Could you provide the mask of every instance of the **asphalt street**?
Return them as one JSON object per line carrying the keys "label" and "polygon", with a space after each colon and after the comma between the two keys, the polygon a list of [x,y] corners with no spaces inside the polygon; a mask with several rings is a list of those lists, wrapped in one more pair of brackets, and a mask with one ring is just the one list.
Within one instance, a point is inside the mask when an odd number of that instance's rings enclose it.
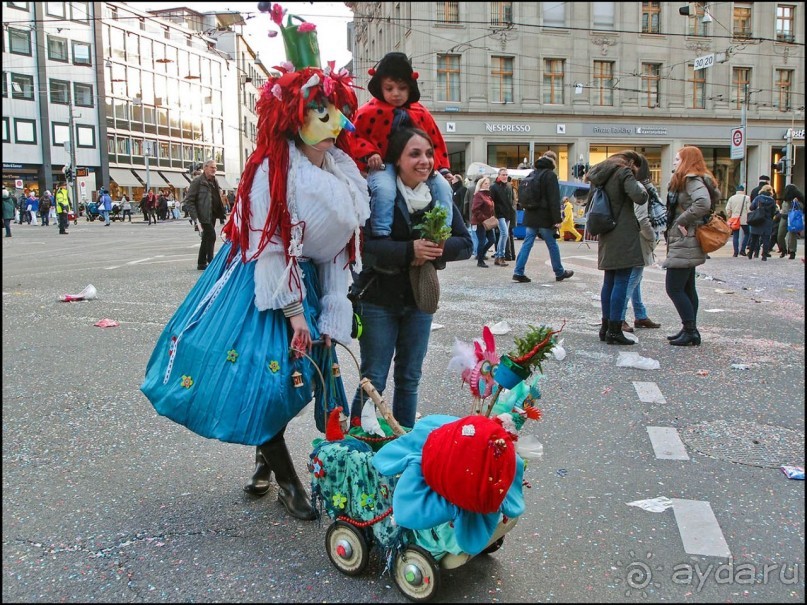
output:
{"label": "asphalt street", "polygon": [[[664,270],[647,268],[642,289],[650,317],[663,325],[659,330],[637,330],[638,346],[610,346],[598,340],[600,274],[596,264],[597,244],[561,243],[564,265],[575,277],[556,283],[543,242],[537,242],[527,268],[530,284],[512,282],[512,267],[478,268],[473,260],[450,263],[441,274],[442,295],[424,368],[419,412],[464,415],[470,411],[470,393],[446,367],[455,339],[468,342],[481,335],[481,326],[506,321],[512,331],[496,336],[497,351],[506,352],[530,324],[566,325],[561,336],[567,357],[544,363],[542,421],[524,427],[544,444],[544,456],[525,471],[527,511],[496,553],[475,558],[457,569],[442,572],[437,602],[804,602],[804,482],[786,478],[779,465],[804,465],[804,242],[800,239],[797,260],[732,258],[729,244],[698,269],[700,347],[671,347],[664,336],[679,331],[676,313],[664,291]],[[200,239],[185,220],[148,226],[140,220],[108,226],[81,221],[61,237],[55,227],[12,225],[13,237],[2,239],[3,313],[3,602],[406,602],[375,551],[365,574],[349,578],[332,567],[323,544],[329,520],[305,523],[287,517],[272,491],[262,499],[251,499],[241,489],[253,470],[254,449],[205,439],[158,415],[139,390],[148,358],[162,328],[197,279],[196,256]],[[312,439],[318,437],[310,407],[288,427],[287,438],[299,473],[304,476]],[[660,362],[656,370],[617,367],[618,353],[632,352]],[[96,301],[62,303],[59,295],[78,293],[90,283],[98,290]],[[358,384],[357,369],[343,355],[341,371],[350,390]],[[628,503],[665,497],[659,513]],[[95,327],[102,318],[116,320],[118,327]]]}

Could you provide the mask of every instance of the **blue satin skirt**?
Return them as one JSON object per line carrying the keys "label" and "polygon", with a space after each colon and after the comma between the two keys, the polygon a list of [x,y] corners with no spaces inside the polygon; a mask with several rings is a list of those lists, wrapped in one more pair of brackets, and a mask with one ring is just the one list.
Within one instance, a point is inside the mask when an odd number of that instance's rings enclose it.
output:
{"label": "blue satin skirt", "polygon": [[[317,427],[324,433],[326,416],[335,407],[348,407],[334,347],[315,346],[310,354],[317,366],[305,358],[295,359],[290,353],[291,327],[281,310],[258,311],[254,303],[254,262],[243,263],[239,255],[226,262],[232,245],[228,241],[219,251],[163,330],[147,365],[145,379],[140,388],[158,413],[207,438],[248,445],[261,445],[273,437],[311,401],[313,394],[316,401],[315,416]],[[300,263],[307,294],[303,304],[312,339],[319,340],[320,285],[314,264],[304,260]]]}

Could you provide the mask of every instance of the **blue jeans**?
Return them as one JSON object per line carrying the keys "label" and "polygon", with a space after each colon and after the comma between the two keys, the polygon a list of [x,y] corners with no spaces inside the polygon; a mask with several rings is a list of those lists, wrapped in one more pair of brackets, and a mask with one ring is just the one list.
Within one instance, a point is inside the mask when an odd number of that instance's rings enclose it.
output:
{"label": "blue jeans", "polygon": [[526,227],[526,232],[524,241],[518,254],[514,271],[514,275],[524,275],[524,271],[536,237],[539,233],[544,240],[548,249],[552,268],[556,277],[563,275],[565,271],[562,265],[559,247],[554,237],[555,232],[554,228],[541,228],[535,229],[530,227]]}
{"label": "blue jeans", "polygon": [[[741,225],[740,230],[734,231],[732,235],[733,249],[734,254],[737,255],[741,251],[745,251],[748,244],[749,238],[749,229],[748,225]],[[743,234],[742,242],[738,249],[739,236],[741,230]]]}
{"label": "blue jeans", "polygon": [[[383,394],[394,354],[394,392],[392,404],[393,417],[404,427],[414,427],[417,404],[418,388],[422,373],[422,365],[427,351],[433,315],[422,312],[414,306],[392,308],[361,302],[358,311],[362,321],[363,334],[359,341],[361,354],[360,373],[363,378],[368,378],[379,393]],[[351,407],[351,417],[360,417],[362,402],[368,399],[360,387],[356,391]]]}
{"label": "blue jeans", "polygon": [[499,236],[495,253],[493,258],[504,258],[506,255],[506,251],[509,238],[509,221],[504,218],[498,218],[499,228]]}
{"label": "blue jeans", "polygon": [[632,268],[624,268],[626,269],[608,270],[604,270],[604,279],[601,291],[601,301],[602,317],[612,321],[622,321],[621,315],[627,303],[627,293],[628,285],[632,272]]}
{"label": "blue jeans", "polygon": [[468,230],[471,236],[472,242],[472,258],[476,257],[478,245],[478,239],[476,231],[476,226],[467,225]]}
{"label": "blue jeans", "polygon": [[624,322],[626,315],[629,298],[632,303],[634,315],[634,320],[640,320],[648,318],[646,309],[641,296],[641,283],[644,267],[634,267],[631,272],[627,286],[625,301],[621,314],[621,318]]}
{"label": "blue jeans", "polygon": [[101,216],[104,220],[106,225],[110,224],[110,212],[109,210],[99,209],[99,212]]}
{"label": "blue jeans", "polygon": [[[395,200],[397,193],[397,174],[393,165],[387,162],[384,170],[373,171],[368,175],[367,180],[371,201],[370,230],[372,235],[376,237],[390,236],[394,213]],[[450,226],[452,221],[453,207],[453,191],[450,185],[439,173],[436,172],[426,181],[436,206],[443,207],[447,212],[446,224]]]}
{"label": "blue jeans", "polygon": [[478,262],[482,262],[486,253],[495,242],[493,230],[485,230],[485,227],[481,223],[476,226],[477,245],[476,250],[476,257]]}

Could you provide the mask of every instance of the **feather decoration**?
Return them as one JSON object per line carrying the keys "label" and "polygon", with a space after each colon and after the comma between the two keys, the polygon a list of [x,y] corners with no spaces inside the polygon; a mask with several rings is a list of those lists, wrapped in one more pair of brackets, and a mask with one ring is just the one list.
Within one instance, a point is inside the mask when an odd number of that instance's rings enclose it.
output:
{"label": "feather decoration", "polygon": [[361,419],[361,428],[367,433],[373,435],[377,435],[382,437],[386,436],[378,420],[376,413],[375,405],[372,400],[366,401],[362,410]]}

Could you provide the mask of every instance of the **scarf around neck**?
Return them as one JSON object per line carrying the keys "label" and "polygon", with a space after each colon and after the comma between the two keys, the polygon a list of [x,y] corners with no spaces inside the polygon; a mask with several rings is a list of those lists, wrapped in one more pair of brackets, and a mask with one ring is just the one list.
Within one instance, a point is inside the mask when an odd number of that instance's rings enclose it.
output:
{"label": "scarf around neck", "polygon": [[420,183],[413,189],[406,186],[398,176],[397,178],[397,186],[405,201],[410,215],[419,210],[421,210],[428,206],[432,199],[429,188],[425,182]]}

